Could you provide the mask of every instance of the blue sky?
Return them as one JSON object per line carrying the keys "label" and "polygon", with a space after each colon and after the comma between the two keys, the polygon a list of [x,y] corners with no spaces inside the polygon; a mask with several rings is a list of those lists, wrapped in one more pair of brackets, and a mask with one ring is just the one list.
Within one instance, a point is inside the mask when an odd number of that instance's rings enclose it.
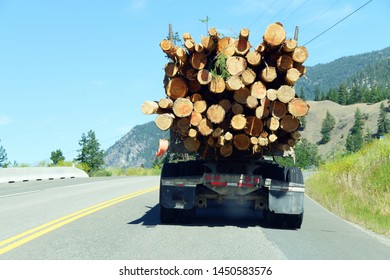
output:
{"label": "blue sky", "polygon": [[[107,149],[136,125],[154,120],[154,116],[146,116],[141,113],[140,106],[144,100],[158,100],[166,94],[162,86],[163,68],[167,61],[159,46],[159,42],[167,36],[169,23],[173,24],[173,30],[181,35],[188,31],[198,43],[201,35],[206,35],[206,25],[199,20],[209,17],[209,27],[215,27],[226,36],[235,36],[244,26],[251,30],[250,40],[253,45],[260,43],[264,30],[269,23],[279,21],[283,23],[289,37],[293,37],[295,26],[300,26],[299,45],[304,44],[367,2],[369,0],[281,0],[199,1],[105,0],[33,0],[0,0],[0,144],[6,149],[9,161],[34,165],[43,160],[49,161],[51,151],[61,148],[67,160],[73,160],[77,155],[81,134],[94,130],[103,149]],[[329,31],[307,45],[309,57],[305,64],[309,66],[329,62],[341,57],[378,50],[390,46],[390,0],[374,0],[366,6]]]}

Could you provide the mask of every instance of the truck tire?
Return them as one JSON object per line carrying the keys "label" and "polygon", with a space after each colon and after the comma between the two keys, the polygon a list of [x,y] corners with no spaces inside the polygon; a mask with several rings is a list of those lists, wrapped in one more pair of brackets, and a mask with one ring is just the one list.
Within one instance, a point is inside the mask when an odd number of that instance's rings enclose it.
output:
{"label": "truck tire", "polygon": [[[302,184],[304,183],[303,176],[301,169],[297,167],[289,167],[287,173],[287,181],[290,182]],[[293,215],[287,215],[286,219],[287,221],[287,225],[291,228],[297,228],[297,229],[301,228],[301,227],[303,220],[303,213],[304,215],[303,211],[301,214]]]}

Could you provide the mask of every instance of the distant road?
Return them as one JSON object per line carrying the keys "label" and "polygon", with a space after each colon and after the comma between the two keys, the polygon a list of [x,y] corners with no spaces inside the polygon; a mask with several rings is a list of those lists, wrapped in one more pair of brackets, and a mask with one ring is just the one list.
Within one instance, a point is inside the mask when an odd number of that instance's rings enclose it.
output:
{"label": "distant road", "polygon": [[301,230],[275,229],[267,228],[262,221],[261,214],[236,205],[199,210],[192,225],[162,225],[159,220],[158,191],[159,177],[146,177],[86,178],[11,184],[0,184],[0,259],[61,259],[65,260],[136,259],[295,259],[381,259],[390,260],[390,240],[363,230],[337,217],[306,197],[304,221]]}

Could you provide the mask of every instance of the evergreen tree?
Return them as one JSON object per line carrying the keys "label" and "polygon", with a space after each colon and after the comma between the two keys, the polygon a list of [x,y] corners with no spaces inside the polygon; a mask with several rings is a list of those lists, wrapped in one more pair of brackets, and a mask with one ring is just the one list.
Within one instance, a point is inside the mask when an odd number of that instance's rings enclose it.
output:
{"label": "evergreen tree", "polygon": [[304,100],[306,100],[306,96],[303,86],[302,88],[301,86],[300,91],[299,97]]}
{"label": "evergreen tree", "polygon": [[330,133],[333,129],[335,126],[335,119],[327,110],[326,115],[326,116],[322,123],[321,133],[322,135],[322,139],[320,140],[320,144],[325,144],[329,142],[330,140]]}
{"label": "evergreen tree", "polygon": [[296,145],[295,150],[296,159],[295,166],[297,166],[301,168],[304,168],[311,165],[318,166],[320,162],[320,157],[318,154],[318,149],[317,145],[311,143],[307,140],[306,139],[302,139],[302,141]]}
{"label": "evergreen tree", "polygon": [[2,145],[0,145],[0,167],[6,167],[7,165],[7,155],[6,151]]}
{"label": "evergreen tree", "polygon": [[316,85],[314,95],[314,101],[320,101],[320,96],[321,98],[320,94],[321,96],[320,90],[318,86],[319,85]]}
{"label": "evergreen tree", "polygon": [[92,174],[100,169],[104,163],[104,151],[100,149],[100,144],[96,138],[94,131],[90,130],[86,136],[83,132],[79,145],[81,146],[81,149],[77,151],[79,152],[78,156],[75,160],[82,164],[84,170],[90,174]]}
{"label": "evergreen tree", "polygon": [[341,84],[340,84],[338,92],[338,103],[341,105],[346,105],[347,103],[348,97],[348,93],[346,87],[344,83],[343,83]]}
{"label": "evergreen tree", "polygon": [[64,158],[62,151],[60,149],[56,149],[58,150],[51,152],[51,155],[50,160],[52,160],[53,164],[56,165],[61,161],[64,161],[65,160],[65,156]]}
{"label": "evergreen tree", "polygon": [[363,144],[363,124],[362,115],[359,109],[356,109],[355,114],[355,119],[354,124],[349,133],[346,142],[346,150],[349,152],[355,152],[359,150]]}
{"label": "evergreen tree", "polygon": [[377,135],[380,136],[385,134],[390,133],[390,121],[387,117],[387,115],[383,101],[380,105],[380,111],[378,120],[377,124],[378,128],[377,131]]}

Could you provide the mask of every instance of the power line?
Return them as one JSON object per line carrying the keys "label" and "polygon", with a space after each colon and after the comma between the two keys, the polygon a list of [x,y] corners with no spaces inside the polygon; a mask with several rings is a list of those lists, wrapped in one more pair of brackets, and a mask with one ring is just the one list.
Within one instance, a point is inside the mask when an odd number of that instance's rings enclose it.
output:
{"label": "power line", "polygon": [[370,0],[360,7],[351,13],[347,15],[347,16],[343,18],[333,25],[318,35],[304,44],[304,46],[308,45],[308,44],[316,39],[334,27],[352,15],[361,9],[368,4],[374,0]]}
{"label": "power line", "polygon": [[292,12],[285,18],[281,21],[284,22],[292,15],[299,10],[300,10],[300,8],[308,1],[306,0],[302,2],[301,5],[300,5]]}
{"label": "power line", "polygon": [[256,18],[248,27],[248,28],[252,28],[250,27],[253,26],[253,24],[267,12],[272,6],[276,1],[271,1],[271,4],[257,17]]}
{"label": "power line", "polygon": [[323,12],[318,16],[315,18],[310,22],[302,28],[302,32],[303,31],[315,21],[321,17],[327,12],[341,0],[337,0]]}

